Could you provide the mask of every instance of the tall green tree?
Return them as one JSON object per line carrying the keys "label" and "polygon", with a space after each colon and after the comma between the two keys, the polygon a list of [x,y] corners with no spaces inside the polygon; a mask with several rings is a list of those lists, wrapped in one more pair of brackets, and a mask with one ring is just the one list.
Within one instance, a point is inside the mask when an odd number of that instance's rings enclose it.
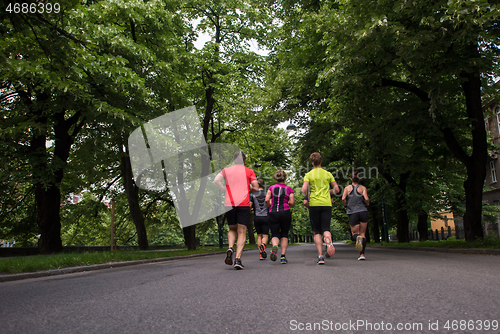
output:
{"label": "tall green tree", "polygon": [[[291,27],[295,37],[289,43],[297,52],[296,56],[290,55],[281,57],[297,59],[300,65],[305,64],[304,55],[310,54],[317,62],[316,68],[321,68],[319,75],[313,70],[310,78],[315,80],[314,88],[303,83],[290,86],[296,91],[296,100],[306,106],[305,110],[317,110],[328,105],[330,110],[341,111],[347,115],[356,115],[360,113],[377,117],[380,110],[375,110],[362,102],[374,96],[392,105],[394,109],[399,107],[403,96],[407,101],[412,100],[422,107],[408,109],[412,115],[423,120],[416,127],[422,129],[428,128],[440,135],[450,151],[465,167],[467,178],[464,184],[466,208],[464,216],[464,223],[467,241],[482,237],[481,218],[481,202],[487,153],[482,108],[482,88],[490,84],[492,77],[498,76],[497,40],[499,31],[497,26],[498,16],[497,3],[492,1],[436,1],[431,4],[420,1],[334,1],[314,2],[286,2],[283,19],[286,27]],[[399,91],[390,102],[391,95],[387,88]],[[312,101],[319,101],[319,106],[313,106]],[[391,129],[387,129],[386,136],[390,136]],[[294,43],[297,38],[304,43]],[[294,74],[300,73],[295,66]],[[380,92],[387,92],[386,97]]]}
{"label": "tall green tree", "polygon": [[[325,5],[321,14],[325,23],[321,28],[328,50],[328,61],[331,65],[324,70],[323,77],[333,84],[335,95],[345,94],[347,90],[356,87],[358,92],[368,95],[370,89],[382,87],[394,87],[414,96],[427,106],[427,111],[430,116],[427,124],[441,133],[449,149],[466,168],[467,178],[464,184],[466,200],[466,210],[464,216],[466,239],[471,240],[483,236],[481,224],[481,204],[487,154],[486,133],[483,125],[482,88],[498,70],[497,41],[499,32],[497,26],[499,16],[496,2],[454,1],[436,1],[431,4],[418,1],[411,2],[399,1],[360,2],[342,1]],[[335,10],[326,11],[333,5],[338,6]],[[467,129],[467,136],[463,136],[463,129]]]}
{"label": "tall green tree", "polygon": [[[40,236],[39,245],[41,253],[59,252],[62,248],[60,232],[61,183],[65,175],[70,155],[84,129],[105,124],[124,124],[121,120],[128,119],[127,127],[152,115],[145,115],[148,111],[159,107],[157,97],[145,83],[152,76],[162,73],[161,69],[168,68],[168,64],[162,56],[154,72],[146,66],[154,62],[155,51],[148,48],[147,43],[155,43],[154,39],[138,41],[139,31],[145,35],[156,27],[166,25],[171,17],[165,9],[165,3],[157,1],[146,3],[138,2],[130,7],[108,2],[83,4],[73,1],[62,1],[60,14],[34,14],[14,13],[3,15],[0,27],[1,39],[2,106],[4,115],[1,126],[2,141],[11,148],[7,157],[17,157],[16,163],[26,166],[25,171],[30,180],[12,179],[9,175],[10,184],[25,181],[33,187]],[[129,29],[127,37],[119,21],[106,22],[106,14],[113,11],[117,16],[126,17]],[[121,139],[125,127],[120,125],[115,133]],[[135,27],[134,19],[144,19]],[[145,61],[136,61],[140,56]],[[147,27],[153,23],[155,27]],[[150,18],[148,22],[143,17]]]}
{"label": "tall green tree", "polygon": [[[253,39],[257,42],[262,41],[264,34],[270,26],[271,18],[266,7],[261,3],[252,0],[240,1],[227,0],[223,1],[207,1],[187,0],[182,9],[190,20],[198,23],[195,31],[206,33],[210,38],[200,51],[194,53],[197,58],[197,77],[194,83],[195,93],[199,95],[195,104],[201,115],[203,135],[209,143],[214,143],[223,139],[224,134],[241,130],[239,125],[244,124],[245,115],[255,107],[254,94],[259,83],[264,61],[263,57],[250,51],[250,43]],[[195,225],[183,229],[188,248],[194,248]]]}
{"label": "tall green tree", "polygon": [[[120,90],[130,74],[120,68],[121,59],[100,57],[86,39],[69,32],[69,15],[78,4],[74,1],[62,1],[60,14],[36,14],[12,13],[8,15],[2,15],[1,32],[1,66],[4,109],[1,131],[3,140],[9,142],[23,163],[29,166],[28,171],[34,191],[37,221],[41,234],[39,241],[40,253],[61,252],[60,225],[59,211],[61,203],[60,184],[63,178],[71,146],[87,120],[96,112],[114,112],[113,108],[97,96],[98,85],[108,84],[116,90]],[[110,82],[100,75],[98,80],[88,80],[100,72],[109,73],[121,71],[124,78],[123,83]]]}

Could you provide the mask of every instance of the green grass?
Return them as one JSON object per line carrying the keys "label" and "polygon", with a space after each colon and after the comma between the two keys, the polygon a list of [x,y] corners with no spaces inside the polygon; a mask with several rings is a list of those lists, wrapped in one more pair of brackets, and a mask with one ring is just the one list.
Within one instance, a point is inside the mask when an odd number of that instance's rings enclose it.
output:
{"label": "green grass", "polygon": [[[406,243],[400,243],[392,241],[388,243],[384,242],[378,243],[370,243],[370,245],[381,246],[409,247],[432,247],[466,249],[471,248],[500,249],[500,239],[492,237],[486,237],[483,239],[479,239],[472,242],[468,242],[463,239],[454,239],[450,238],[447,240],[435,241],[433,240],[412,242]],[[349,241],[347,242],[355,244],[353,243],[355,242]]]}
{"label": "green grass", "polygon": [[[7,274],[30,272],[71,267],[106,263],[149,259],[170,257],[209,253],[224,251],[228,248],[221,248],[213,246],[202,246],[195,250],[178,250],[160,251],[156,250],[152,251],[143,251],[133,250],[127,251],[119,250],[112,253],[107,251],[103,252],[64,253],[49,255],[41,255],[18,257],[0,258],[0,273]],[[257,248],[257,246],[247,244],[244,249],[250,249]]]}

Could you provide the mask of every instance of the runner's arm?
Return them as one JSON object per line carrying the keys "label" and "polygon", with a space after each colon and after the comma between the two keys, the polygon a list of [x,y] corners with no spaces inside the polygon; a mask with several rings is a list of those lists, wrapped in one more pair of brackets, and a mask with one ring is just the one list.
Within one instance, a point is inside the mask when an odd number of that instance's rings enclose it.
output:
{"label": "runner's arm", "polygon": [[369,206],[370,201],[368,196],[367,193],[367,188],[365,187],[363,187],[363,195],[366,206]]}
{"label": "runner's arm", "polygon": [[268,189],[266,196],[265,201],[265,202],[268,207],[271,207],[272,206],[271,193]]}
{"label": "runner's arm", "polygon": [[348,189],[349,185],[348,187],[344,188],[344,190],[342,198],[342,202],[345,208],[347,205],[347,200],[346,200],[348,193]]}
{"label": "runner's arm", "polygon": [[340,190],[337,183],[334,180],[331,184],[331,185],[333,191],[333,195],[341,193],[340,192]]}
{"label": "runner's arm", "polygon": [[292,192],[289,196],[288,205],[290,206],[294,206],[295,202],[294,195]]}
{"label": "runner's arm", "polygon": [[253,181],[251,181],[250,186],[250,191],[253,192],[257,192],[259,190],[259,186],[257,181],[255,180]]}
{"label": "runner's arm", "polygon": [[304,197],[304,199],[303,204],[307,207],[309,207],[309,199],[307,195],[308,194],[309,182],[310,181],[304,181],[303,185],[301,190]]}
{"label": "runner's arm", "polygon": [[224,179],[222,175],[220,173],[218,174],[217,175],[214,180],[215,185],[222,191],[225,191],[225,187],[222,184],[222,180]]}

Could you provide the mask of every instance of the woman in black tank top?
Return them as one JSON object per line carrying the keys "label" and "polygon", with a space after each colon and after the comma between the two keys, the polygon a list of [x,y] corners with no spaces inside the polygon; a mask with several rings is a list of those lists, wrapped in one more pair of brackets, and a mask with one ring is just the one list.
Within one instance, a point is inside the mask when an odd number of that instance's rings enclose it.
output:
{"label": "woman in black tank top", "polygon": [[365,260],[366,237],[365,237],[368,221],[368,212],[367,207],[369,204],[369,200],[366,187],[358,184],[360,180],[356,169],[351,176],[352,185],[346,187],[342,197],[342,201],[349,217],[349,222],[353,238],[356,242],[356,249],[360,254],[357,260]]}

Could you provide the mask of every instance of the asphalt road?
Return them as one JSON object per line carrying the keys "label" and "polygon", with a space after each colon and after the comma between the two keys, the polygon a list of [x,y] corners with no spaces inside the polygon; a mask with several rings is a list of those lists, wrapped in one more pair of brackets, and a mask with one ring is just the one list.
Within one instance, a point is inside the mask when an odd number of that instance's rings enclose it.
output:
{"label": "asphalt road", "polygon": [[500,317],[500,256],[453,254],[384,249],[367,249],[367,261],[357,261],[357,254],[352,245],[337,244],[335,255],[322,266],[316,265],[316,253],[313,245],[290,246],[287,256],[289,263],[285,265],[267,260],[259,262],[257,250],[245,251],[242,260],[246,270],[237,270],[224,264],[224,255],[219,255],[48,277],[0,283],[0,333],[290,333],[297,332],[382,333],[498,333]]}

